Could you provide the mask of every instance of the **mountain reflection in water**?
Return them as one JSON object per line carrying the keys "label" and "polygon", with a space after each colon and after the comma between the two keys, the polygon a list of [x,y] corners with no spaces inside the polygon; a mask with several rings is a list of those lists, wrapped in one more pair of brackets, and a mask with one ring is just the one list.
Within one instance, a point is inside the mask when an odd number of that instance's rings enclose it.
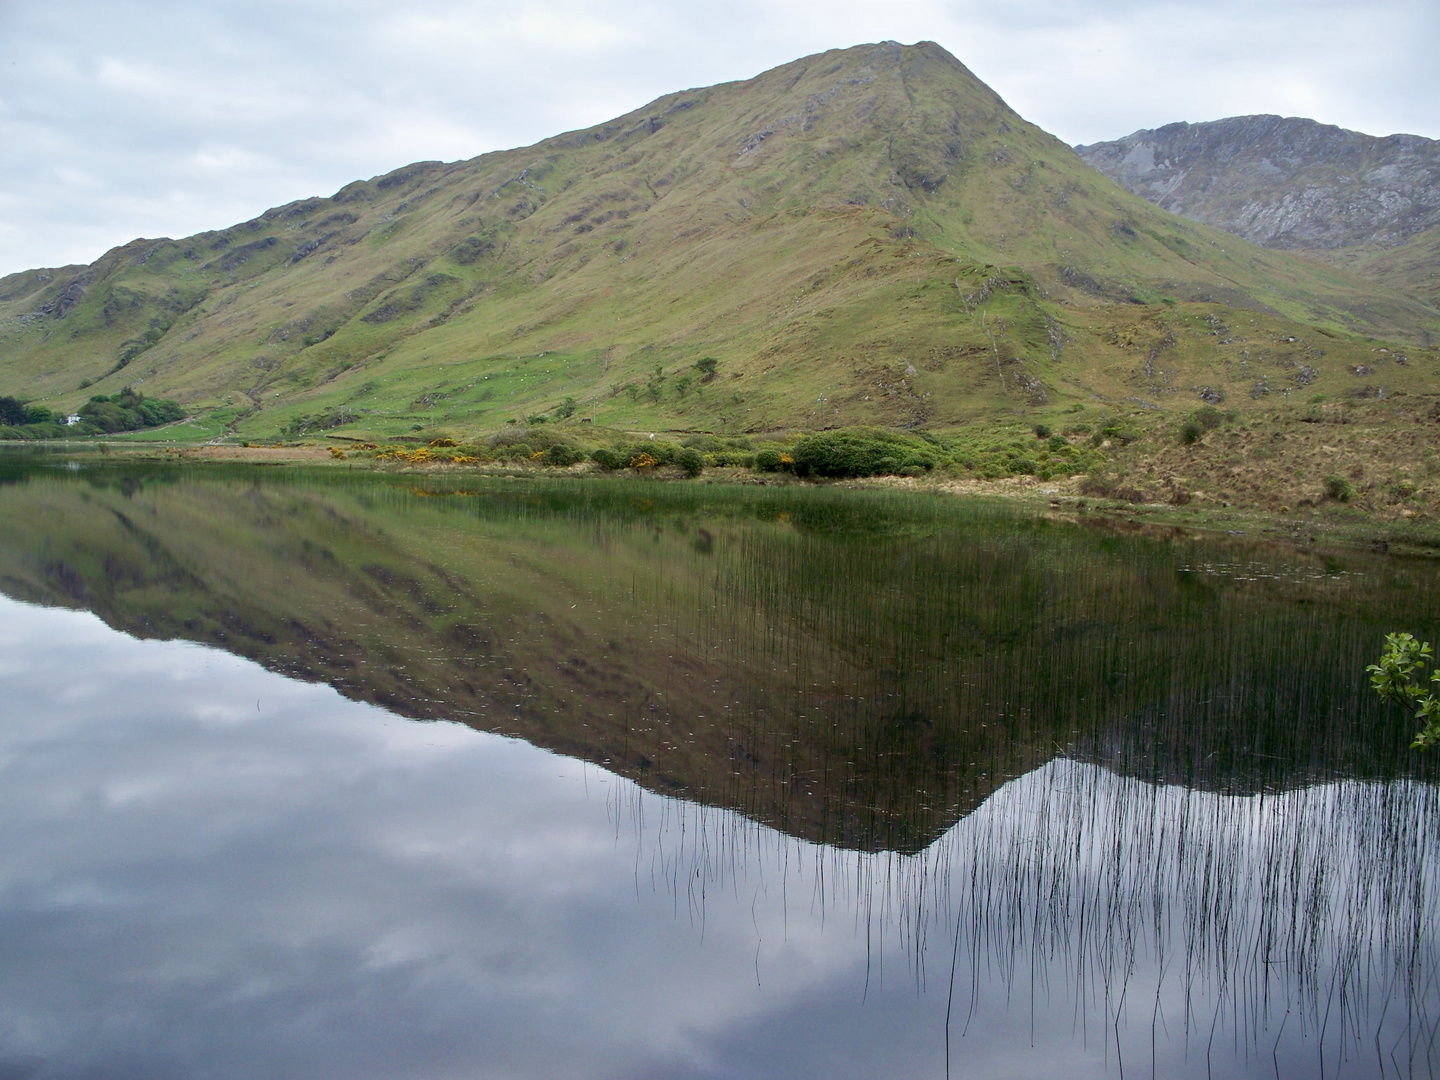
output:
{"label": "mountain reflection in water", "polygon": [[[240,472],[97,470],[70,477],[27,467],[0,488],[0,590],[21,601],[0,608],[5,845],[0,1075],[451,1075],[945,1075],[981,1075],[1315,1075],[1429,1075],[1437,1029],[1435,769],[1408,751],[1406,722],[1371,703],[1361,672],[1388,628],[1435,634],[1432,567],[1363,556],[1329,560],[1209,541],[1119,535],[946,500],[838,490],[748,491],[677,485],[474,482]],[[129,635],[212,643],[297,682],[193,645],[123,638],[85,616],[28,605],[83,607]],[[397,717],[458,720],[565,756],[439,724],[403,725]]]}

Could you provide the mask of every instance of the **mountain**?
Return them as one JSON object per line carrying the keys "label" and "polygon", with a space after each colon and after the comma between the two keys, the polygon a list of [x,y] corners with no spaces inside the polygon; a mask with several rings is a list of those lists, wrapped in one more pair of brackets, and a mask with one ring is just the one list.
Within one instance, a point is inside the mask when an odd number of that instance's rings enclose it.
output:
{"label": "mountain", "polygon": [[[1404,134],[1378,138],[1305,119],[1267,115],[1237,117],[1199,124],[1178,123],[1136,132],[1121,139],[1075,148],[1083,159],[1131,191],[1176,214],[1207,223],[1268,247],[1324,255],[1394,288],[1414,290],[1433,305],[1440,288],[1440,141]],[[1369,257],[1393,249],[1397,256],[1387,259]]]}
{"label": "mountain", "polygon": [[[1155,408],[1251,386],[1249,341],[1287,374],[1348,387],[1346,371],[1372,358],[1379,339],[1423,345],[1440,337],[1440,310],[1343,270],[1260,248],[1156,208],[1087,167],[1068,146],[1024,120],[939,45],[882,43],[810,56],[741,82],[670,94],[613,122],[458,163],[424,162],[269,211],[237,227],[178,240],[137,240],[84,267],[29,271],[0,279],[0,393],[40,400],[60,411],[125,386],[183,402],[199,417],[184,432],[266,437],[314,426],[387,436],[437,424],[477,432],[574,400],[575,418],[617,428],[745,432],[837,422],[940,426],[1082,406]],[[1238,327],[1225,342],[1247,350],[1242,365],[1217,348],[1217,324]],[[719,361],[714,379],[687,374],[705,356]]]}

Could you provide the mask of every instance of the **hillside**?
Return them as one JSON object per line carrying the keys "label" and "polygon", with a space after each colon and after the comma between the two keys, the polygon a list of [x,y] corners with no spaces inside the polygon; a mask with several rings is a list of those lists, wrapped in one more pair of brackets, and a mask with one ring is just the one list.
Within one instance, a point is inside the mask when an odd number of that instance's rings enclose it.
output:
{"label": "hillside", "polygon": [[[1266,247],[1322,255],[1392,288],[1410,292],[1434,305],[1440,289],[1440,141],[1407,134],[1379,138],[1299,118],[1248,116],[1196,124],[1178,123],[1075,149],[1085,161],[1133,192],[1174,213],[1219,227]],[[1376,255],[1394,250],[1393,258]]]}
{"label": "hillside", "polygon": [[[1158,209],[1091,170],[1064,144],[1024,120],[939,45],[883,43],[808,57],[741,82],[676,93],[598,127],[458,163],[425,162],[270,211],[240,226],[179,240],[136,240],[87,266],[25,272],[0,280],[0,390],[63,410],[127,386],[185,403],[197,417],[180,435],[262,438],[326,428],[368,437],[433,427],[479,432],[540,412],[610,428],[734,432],[853,423],[941,426],[1082,407],[1165,410],[1308,387],[1349,395],[1354,371],[1385,342],[1421,346],[1440,341],[1438,310],[1334,267],[1260,248]],[[1434,381],[1429,360],[1404,375],[1419,393]],[[706,356],[719,361],[714,379],[695,378],[693,364]]]}

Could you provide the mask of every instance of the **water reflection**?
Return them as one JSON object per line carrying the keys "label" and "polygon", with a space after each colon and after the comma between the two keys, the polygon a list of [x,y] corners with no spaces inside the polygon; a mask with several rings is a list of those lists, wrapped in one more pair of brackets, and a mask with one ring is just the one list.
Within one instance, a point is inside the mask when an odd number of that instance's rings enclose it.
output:
{"label": "water reflection", "polygon": [[[1174,538],[1162,543],[940,503],[826,492],[731,494],[677,487],[407,488],[382,479],[282,481],[206,473],[170,482],[128,472],[61,480],[33,474],[0,490],[0,589],[33,602],[83,607],[141,639],[117,636],[86,615],[6,603],[0,613],[4,692],[0,1037],[17,1075],[327,1075],[944,1075],[975,1075],[1315,1075],[1427,1075],[1435,1037],[1436,786],[1405,747],[1406,729],[1366,700],[1358,672],[1385,628],[1429,629],[1436,595],[1429,568],[1364,557],[1329,562]],[[332,689],[279,677],[221,653],[155,637],[207,642]],[[443,724],[406,724],[400,717],[460,719],[569,756]]]}

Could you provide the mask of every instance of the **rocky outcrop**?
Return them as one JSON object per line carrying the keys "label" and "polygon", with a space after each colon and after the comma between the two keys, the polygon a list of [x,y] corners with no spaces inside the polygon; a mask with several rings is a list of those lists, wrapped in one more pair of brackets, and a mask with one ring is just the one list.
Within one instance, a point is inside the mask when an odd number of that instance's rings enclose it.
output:
{"label": "rocky outcrop", "polygon": [[1379,138],[1304,119],[1264,115],[1230,118],[1203,124],[1175,123],[1153,130],[1140,130],[1122,139],[1075,148],[1084,160],[1131,191],[1172,212],[1210,224],[1271,248],[1323,252],[1346,248],[1386,248],[1396,246],[1440,222],[1440,141],[1404,134]]}

